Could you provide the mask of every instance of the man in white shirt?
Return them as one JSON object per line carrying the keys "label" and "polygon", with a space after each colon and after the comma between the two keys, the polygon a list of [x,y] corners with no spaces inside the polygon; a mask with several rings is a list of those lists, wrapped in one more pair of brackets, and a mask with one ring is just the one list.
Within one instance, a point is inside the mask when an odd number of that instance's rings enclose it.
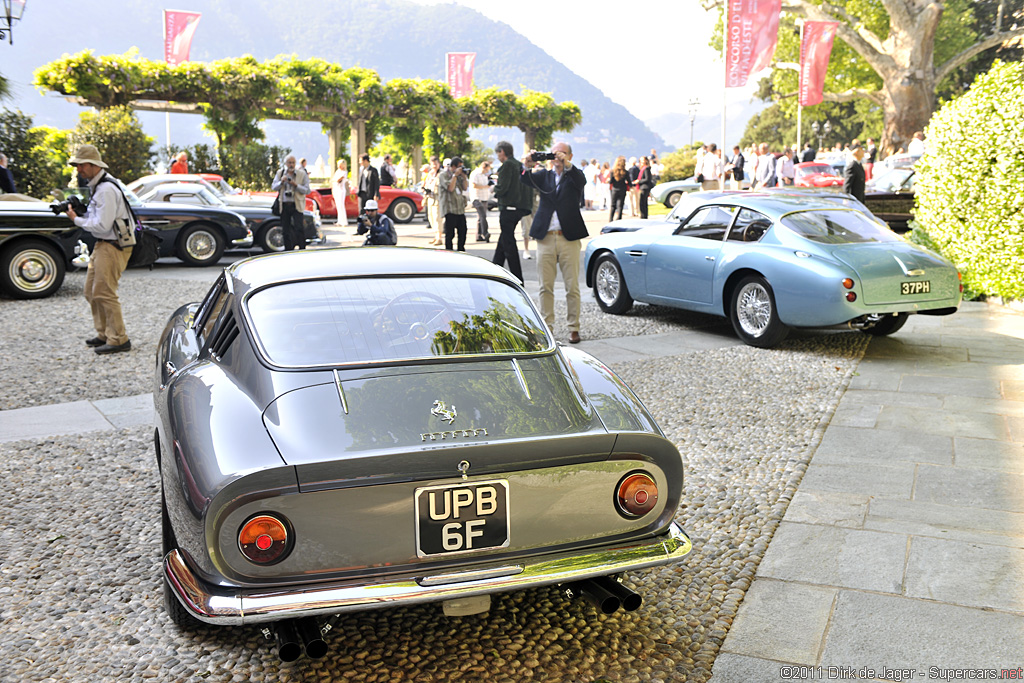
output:
{"label": "man in white shirt", "polygon": [[717,145],[711,142],[707,152],[703,157],[698,168],[698,174],[703,175],[702,190],[717,190],[721,189],[719,179],[722,174],[723,167],[722,161],[718,154]]}
{"label": "man in white shirt", "polygon": [[87,181],[92,194],[87,210],[83,216],[78,216],[72,207],[67,209],[67,214],[74,224],[92,234],[96,241],[89,263],[84,288],[84,295],[91,308],[96,336],[85,341],[86,345],[93,348],[96,353],[102,355],[130,351],[131,344],[126,332],[121,306],[117,293],[118,283],[131,255],[132,247],[119,245],[115,222],[131,221],[125,198],[113,178],[106,172],[107,166],[94,145],[82,144],[68,164],[76,168],[79,178]]}
{"label": "man in white shirt", "polygon": [[907,147],[907,154],[913,156],[922,156],[925,150],[924,133],[919,131],[914,133],[913,137]]}
{"label": "man in white shirt", "polygon": [[487,219],[488,203],[491,194],[490,181],[491,162],[484,160],[471,174],[469,180],[473,193],[472,205],[477,210],[478,221],[476,242],[489,242],[489,232]]}
{"label": "man in white shirt", "polygon": [[793,152],[791,148],[787,147],[783,155],[779,157],[776,163],[776,173],[779,186],[793,186],[795,179],[795,168],[793,162]]}

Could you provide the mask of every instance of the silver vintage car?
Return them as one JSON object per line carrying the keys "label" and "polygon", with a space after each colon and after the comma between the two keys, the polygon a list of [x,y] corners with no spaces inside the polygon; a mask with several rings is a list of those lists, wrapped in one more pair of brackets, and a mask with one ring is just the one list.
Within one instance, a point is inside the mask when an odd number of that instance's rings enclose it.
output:
{"label": "silver vintage car", "polygon": [[570,597],[582,595],[606,613],[640,607],[641,597],[621,583],[623,573],[680,561],[691,550],[690,540],[673,520],[684,490],[682,457],[632,391],[601,362],[578,350],[558,347],[517,279],[485,260],[454,252],[388,247],[312,250],[254,257],[227,267],[204,300],[178,308],[162,333],[156,364],[156,450],[162,482],[165,605],[177,625],[262,623],[265,636],[276,637],[282,659],[324,656],[331,617],[344,612],[423,602],[441,602],[446,614],[463,615],[487,611],[492,593],[557,584]]}

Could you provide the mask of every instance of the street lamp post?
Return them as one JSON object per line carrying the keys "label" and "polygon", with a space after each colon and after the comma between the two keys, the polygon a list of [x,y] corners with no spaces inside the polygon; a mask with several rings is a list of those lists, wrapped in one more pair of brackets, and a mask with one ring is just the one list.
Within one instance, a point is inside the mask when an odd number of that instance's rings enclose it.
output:
{"label": "street lamp post", "polygon": [[0,37],[1,41],[5,36],[5,30],[10,44],[13,44],[13,23],[21,19],[24,11],[27,0],[3,0],[3,14],[0,19]]}
{"label": "street lamp post", "polygon": [[827,120],[821,127],[816,121],[811,124],[812,130],[818,139],[818,151],[820,152],[822,147],[824,138],[831,132],[831,127],[830,122]]}
{"label": "street lamp post", "polygon": [[699,98],[691,98],[688,103],[688,111],[689,115],[691,132],[690,139],[690,145],[692,149],[694,141],[694,126],[697,110],[700,105]]}

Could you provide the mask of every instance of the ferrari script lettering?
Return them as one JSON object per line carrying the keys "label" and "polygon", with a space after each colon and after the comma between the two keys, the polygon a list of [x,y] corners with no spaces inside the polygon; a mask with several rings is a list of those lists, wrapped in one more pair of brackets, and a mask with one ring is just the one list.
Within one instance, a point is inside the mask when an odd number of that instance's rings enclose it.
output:
{"label": "ferrari script lettering", "polygon": [[488,436],[487,429],[467,429],[465,430],[459,430],[425,433],[421,433],[421,442],[451,439],[462,437],[467,437]]}

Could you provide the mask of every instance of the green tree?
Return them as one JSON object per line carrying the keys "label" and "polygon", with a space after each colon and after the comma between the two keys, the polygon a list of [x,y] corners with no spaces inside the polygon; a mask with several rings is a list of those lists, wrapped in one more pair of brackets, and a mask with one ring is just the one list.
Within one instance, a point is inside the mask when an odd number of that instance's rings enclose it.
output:
{"label": "green tree", "polygon": [[[825,82],[825,100],[843,103],[865,98],[881,108],[883,114],[882,149],[889,153],[907,145],[915,132],[923,130],[936,106],[938,87],[952,74],[983,52],[1024,35],[1024,25],[1005,26],[1001,25],[979,26],[971,0],[835,0],[828,4],[814,0],[783,0],[785,13],[779,29],[779,41],[772,78],[773,94],[787,112],[796,107],[795,98],[799,52],[799,32],[795,25],[797,19],[838,22],[837,37]],[[702,0],[705,9],[722,8],[725,0]],[[721,23],[713,40],[721,47]]]}
{"label": "green tree", "polygon": [[152,150],[155,140],[143,132],[141,124],[129,105],[120,105],[107,108],[97,112],[83,112],[80,117],[80,121],[67,140],[72,151],[82,144],[91,144],[97,147],[111,175],[127,183],[141,176],[151,173],[151,164],[156,155]]}
{"label": "green tree", "polygon": [[60,147],[57,140],[49,138],[47,129],[32,126],[32,118],[18,110],[13,111],[5,109],[0,111],[0,141],[3,141],[0,150],[8,156],[10,169],[14,178],[15,184],[20,193],[39,198],[45,198],[52,189],[64,187],[66,183],[62,176],[62,170],[67,161],[66,148]]}
{"label": "green tree", "polygon": [[925,154],[917,164],[916,211],[918,241],[931,243],[962,269],[965,287],[976,292],[1012,299],[1024,299],[1024,195],[1024,153],[1019,142],[1024,136],[1024,63],[1005,64],[998,62],[989,73],[978,78],[966,94],[947,103],[934,116],[927,130],[928,142]]}

